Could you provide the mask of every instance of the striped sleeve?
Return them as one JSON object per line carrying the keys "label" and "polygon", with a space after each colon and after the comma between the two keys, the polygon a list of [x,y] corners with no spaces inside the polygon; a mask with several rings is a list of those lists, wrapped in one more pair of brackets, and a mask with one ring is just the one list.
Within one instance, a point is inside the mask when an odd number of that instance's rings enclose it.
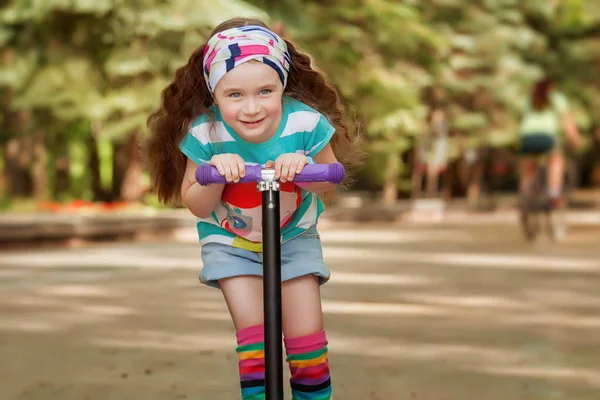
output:
{"label": "striped sleeve", "polygon": [[205,163],[209,163],[213,155],[211,144],[208,140],[203,140],[205,135],[201,132],[198,132],[200,127],[195,127],[187,132],[179,145],[180,150],[190,159],[199,165]]}
{"label": "striped sleeve", "polygon": [[314,128],[305,134],[304,143],[304,149],[306,156],[313,157],[321,151],[329,142],[336,129],[332,126],[324,115],[319,114],[319,118]]}

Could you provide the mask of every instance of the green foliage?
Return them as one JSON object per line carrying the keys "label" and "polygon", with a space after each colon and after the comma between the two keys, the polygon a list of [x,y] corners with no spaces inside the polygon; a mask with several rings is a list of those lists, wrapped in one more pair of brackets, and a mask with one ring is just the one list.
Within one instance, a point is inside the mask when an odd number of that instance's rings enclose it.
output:
{"label": "green foliage", "polygon": [[[70,130],[55,134],[65,127],[82,120],[103,127],[97,134],[100,178],[105,189],[111,189],[113,143],[122,141],[135,132],[144,132],[147,116],[157,105],[162,90],[172,78],[173,73],[206,38],[208,30],[226,18],[242,15],[266,18],[266,13],[239,0],[127,0],[15,0],[3,2],[0,8],[0,88],[12,94],[10,103],[3,103],[3,107],[26,112],[33,120],[32,125],[46,130],[50,163],[57,158],[51,153],[68,151],[71,185],[76,195],[83,195],[90,183],[89,168],[83,164],[90,158],[76,133],[82,130]],[[72,143],[66,146],[64,139]],[[23,126],[21,135],[26,134]]]}
{"label": "green foliage", "polygon": [[[378,162],[365,168],[377,183],[384,179],[382,163],[398,159],[397,154],[409,149],[426,129],[426,118],[430,104],[423,92],[432,87],[444,89],[453,120],[452,131],[466,138],[468,148],[488,144],[505,147],[515,138],[521,100],[532,83],[545,73],[551,75],[568,95],[578,123],[584,130],[598,120],[597,111],[600,107],[599,73],[600,49],[600,2],[583,0],[336,0],[85,0],[15,0],[2,2],[0,13],[0,89],[12,98],[1,103],[6,110],[27,112],[33,120],[31,126],[44,129],[49,152],[65,151],[64,141],[79,143],[92,121],[102,128],[97,132],[101,156],[101,176],[106,185],[112,173],[112,145],[145,128],[146,117],[157,104],[160,92],[172,78],[175,69],[184,64],[192,51],[202,44],[211,28],[225,19],[237,15],[256,16],[269,22],[284,21],[287,35],[312,54],[317,65],[329,75],[366,138],[366,144]],[[82,194],[89,183],[79,144],[73,144],[71,169],[74,180],[80,180]],[[86,129],[64,129],[85,120]],[[22,135],[32,130],[23,126]]]}
{"label": "green foliage", "polygon": [[[176,68],[183,64],[189,55],[189,51],[184,52],[176,45],[192,35],[197,46],[208,28],[226,18],[239,14],[266,17],[265,13],[238,0],[203,1],[179,0],[135,0],[131,1],[97,0],[15,0],[0,10],[0,40],[10,47],[11,59],[0,68],[0,86],[9,86],[17,90],[18,95],[12,106],[21,109],[48,109],[57,120],[70,121],[85,118],[104,122],[122,118],[124,114],[131,115],[148,114],[156,104],[160,92]],[[114,139],[119,139],[144,126],[127,121],[127,129],[112,129],[109,136]]]}

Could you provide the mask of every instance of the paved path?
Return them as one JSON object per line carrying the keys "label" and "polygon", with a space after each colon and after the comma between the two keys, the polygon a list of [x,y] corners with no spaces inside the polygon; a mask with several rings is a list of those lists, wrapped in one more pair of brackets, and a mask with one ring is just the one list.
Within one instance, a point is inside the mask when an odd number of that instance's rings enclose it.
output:
{"label": "paved path", "polygon": [[[325,227],[322,231],[325,256],[333,272],[332,281],[323,287],[324,304],[336,400],[474,400],[596,400],[600,398],[600,228],[596,225],[575,226],[567,243],[556,245],[543,241],[534,245],[523,244],[514,224],[485,221],[479,224],[474,217],[465,221],[426,225]],[[0,252],[0,400],[100,400],[239,399],[233,329],[219,291],[198,285],[199,251],[192,231],[183,230],[177,241],[105,244],[69,249],[16,250]]]}

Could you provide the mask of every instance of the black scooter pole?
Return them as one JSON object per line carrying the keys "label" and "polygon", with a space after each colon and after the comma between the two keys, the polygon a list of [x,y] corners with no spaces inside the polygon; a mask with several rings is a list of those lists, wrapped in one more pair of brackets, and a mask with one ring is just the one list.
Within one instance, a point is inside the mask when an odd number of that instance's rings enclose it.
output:
{"label": "black scooter pole", "polygon": [[262,193],[263,249],[263,292],[265,332],[265,380],[266,400],[283,400],[283,365],[282,338],[281,273],[280,207],[279,183],[269,179],[259,182],[257,186]]}

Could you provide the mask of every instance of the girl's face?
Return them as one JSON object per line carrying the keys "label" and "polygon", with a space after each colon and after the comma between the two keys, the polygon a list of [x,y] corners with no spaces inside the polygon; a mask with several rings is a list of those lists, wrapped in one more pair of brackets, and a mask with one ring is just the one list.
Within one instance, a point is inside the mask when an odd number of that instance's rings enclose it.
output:
{"label": "girl's face", "polygon": [[214,96],[215,105],[218,105],[224,121],[243,139],[252,143],[260,143],[269,140],[277,130],[282,118],[282,106],[283,86],[277,72],[269,66],[259,61],[250,61],[236,67],[222,77],[215,89]]}

